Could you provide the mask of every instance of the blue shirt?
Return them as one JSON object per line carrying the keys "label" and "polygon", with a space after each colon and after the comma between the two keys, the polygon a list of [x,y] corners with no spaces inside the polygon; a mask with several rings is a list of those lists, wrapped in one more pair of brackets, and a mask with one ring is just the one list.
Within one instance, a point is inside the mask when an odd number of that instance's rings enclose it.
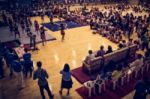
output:
{"label": "blue shirt", "polygon": [[29,60],[25,60],[27,61],[23,61],[24,68],[27,69],[31,69],[33,66],[33,61]]}
{"label": "blue shirt", "polygon": [[16,60],[14,60],[12,64],[12,67],[15,72],[21,72],[22,71],[22,67],[20,62]]}
{"label": "blue shirt", "polygon": [[23,55],[23,59],[26,61],[27,60],[31,60],[31,54],[30,53],[26,53]]}
{"label": "blue shirt", "polygon": [[17,58],[17,55],[13,53],[8,53],[7,58],[9,65],[10,63],[11,65],[14,60],[16,56]]}

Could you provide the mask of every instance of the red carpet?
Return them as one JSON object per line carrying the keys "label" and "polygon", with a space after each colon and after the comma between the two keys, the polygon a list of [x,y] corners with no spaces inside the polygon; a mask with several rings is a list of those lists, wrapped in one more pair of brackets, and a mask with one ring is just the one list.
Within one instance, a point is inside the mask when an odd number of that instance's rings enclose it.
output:
{"label": "red carpet", "polygon": [[[134,90],[134,89],[136,82],[142,78],[142,76],[139,76],[138,79],[133,79],[128,83],[127,83],[122,86],[119,85],[115,91],[110,88],[111,85],[109,83],[109,86],[106,86],[106,90],[104,93],[103,91],[101,95],[94,95],[90,98],[89,96],[88,98],[88,89],[83,86],[79,88],[76,90],[80,96],[84,99],[110,99],[108,98],[115,99],[120,99],[127,95]],[[149,72],[144,74],[144,76],[146,76],[150,78],[149,74],[150,76],[150,70]]]}
{"label": "red carpet", "polygon": [[80,68],[77,68],[71,71],[72,76],[76,78],[76,80],[80,82],[82,84],[85,82],[90,80],[90,77],[87,75],[82,71],[82,67],[78,67]]}

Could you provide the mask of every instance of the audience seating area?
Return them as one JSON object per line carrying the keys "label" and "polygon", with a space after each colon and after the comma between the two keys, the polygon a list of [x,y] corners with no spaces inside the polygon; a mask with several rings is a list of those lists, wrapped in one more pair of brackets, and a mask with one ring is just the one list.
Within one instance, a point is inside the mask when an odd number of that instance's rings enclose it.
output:
{"label": "audience seating area", "polygon": [[[96,94],[95,89],[96,87],[94,86],[97,80],[98,79],[91,81],[91,80],[84,83],[82,87],[76,90],[82,97],[86,99],[91,97],[92,95],[92,99],[106,99],[110,97],[110,96],[114,99],[120,99],[127,95],[129,93],[134,90],[134,87],[137,81],[137,79],[141,79],[145,76],[148,76],[150,73],[149,69],[150,65],[150,64],[145,63],[143,66],[141,66],[137,69],[132,70],[129,68],[125,70],[122,71],[120,76],[117,77],[117,79],[114,79],[113,76],[111,80],[109,80],[98,78],[103,81],[101,82],[103,83],[97,84],[100,86],[98,90],[98,94]],[[133,46],[130,48],[134,48]],[[136,73],[137,72],[139,73]]]}
{"label": "audience seating area", "polygon": [[133,45],[122,49],[116,50],[111,53],[107,54],[102,57],[103,56],[97,57],[93,58],[95,59],[90,60],[90,62],[88,65],[87,63],[83,61],[83,65],[82,68],[83,72],[84,72],[89,75],[97,73],[101,71],[104,67],[108,65],[110,61],[118,62],[127,61],[127,60],[129,57],[133,57],[135,54],[137,50],[137,45]]}

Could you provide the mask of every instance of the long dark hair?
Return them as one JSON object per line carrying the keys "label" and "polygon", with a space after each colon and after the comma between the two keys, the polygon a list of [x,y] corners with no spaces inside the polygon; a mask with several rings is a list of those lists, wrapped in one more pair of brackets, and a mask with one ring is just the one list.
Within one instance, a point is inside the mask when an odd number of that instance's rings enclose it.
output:
{"label": "long dark hair", "polygon": [[70,71],[70,67],[69,64],[65,64],[63,70],[65,72],[69,72]]}

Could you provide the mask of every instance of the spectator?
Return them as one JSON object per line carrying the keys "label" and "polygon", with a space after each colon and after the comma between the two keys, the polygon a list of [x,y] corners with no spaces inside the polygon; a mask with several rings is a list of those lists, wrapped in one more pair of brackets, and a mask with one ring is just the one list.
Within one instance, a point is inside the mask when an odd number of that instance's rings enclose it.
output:
{"label": "spectator", "polygon": [[34,23],[35,30],[38,34],[40,27],[39,29],[39,24],[37,20],[35,20]]}
{"label": "spectator", "polygon": [[128,40],[127,46],[129,46],[133,45],[133,39],[129,39],[129,42]]}
{"label": "spectator", "polygon": [[4,72],[3,68],[4,64],[3,62],[3,58],[4,57],[0,56],[0,79],[4,77]]}
{"label": "spectator", "polygon": [[26,24],[26,29],[25,29],[28,36],[31,32],[31,30],[29,26],[29,25]]}
{"label": "spectator", "polygon": [[97,75],[95,82],[95,86],[96,90],[95,88],[97,94],[98,92],[99,94],[99,88],[100,86],[99,85],[103,83],[103,81],[100,75]]}
{"label": "spectator", "polygon": [[41,13],[41,19],[43,23],[44,21],[44,16],[45,14],[43,10]]}
{"label": "spectator", "polygon": [[7,17],[5,12],[3,10],[2,14],[2,18],[4,23],[7,24]]}
{"label": "spectator", "polygon": [[148,36],[144,35],[141,37],[142,45],[142,50],[146,49],[144,48],[149,49],[149,40]]}
{"label": "spectator", "polygon": [[150,94],[150,81],[148,77],[144,77],[143,80],[145,84],[146,95]]}
{"label": "spectator", "polygon": [[123,48],[123,44],[121,43],[119,43],[118,48],[118,50]]}
{"label": "spectator", "polygon": [[44,44],[46,41],[46,37],[45,33],[46,29],[44,29],[43,25],[40,29],[40,35],[42,42],[43,47],[44,45]]}
{"label": "spectator", "polygon": [[145,83],[141,80],[137,82],[135,86],[135,93],[133,97],[133,99],[146,99],[145,85]]}
{"label": "spectator", "polygon": [[122,70],[121,72],[122,68],[121,65],[119,65],[116,70],[115,69],[112,73],[112,79],[115,80],[119,79],[119,78],[122,74]]}
{"label": "spectator", "polygon": [[72,88],[72,84],[73,84],[70,71],[70,68],[68,64],[66,64],[65,63],[64,68],[61,72],[60,70],[60,74],[62,74],[61,88],[61,90],[59,92],[61,95],[64,88],[67,89],[68,89],[67,95],[71,94],[70,93],[70,88]]}
{"label": "spectator", "polygon": [[9,66],[8,66],[10,70],[10,78],[13,74],[12,67],[13,62],[15,58],[19,58],[18,57],[14,52],[13,49],[10,49],[10,50],[7,55],[6,58],[6,60]]}
{"label": "spectator", "polygon": [[99,51],[97,52],[96,57],[103,56],[105,54],[104,47],[105,46],[101,46]]}
{"label": "spectator", "polygon": [[106,52],[106,54],[113,52],[112,48],[109,44],[108,49]]}
{"label": "spectator", "polygon": [[30,73],[30,77],[32,77],[33,65],[33,61],[29,60],[24,60],[26,61],[23,61],[24,70],[25,76],[26,78],[28,75],[28,71]]}
{"label": "spectator", "polygon": [[16,56],[13,61],[12,66],[13,72],[17,78],[18,82],[18,89],[21,89],[25,87],[23,75],[23,69],[21,64],[19,60],[18,62],[18,58]]}
{"label": "spectator", "polygon": [[65,24],[60,24],[60,30],[62,38],[61,40],[63,41],[65,37]]}
{"label": "spectator", "polygon": [[94,23],[92,18],[90,21],[90,29],[93,29]]}
{"label": "spectator", "polygon": [[25,32],[25,24],[23,18],[20,23],[21,28],[23,33]]}
{"label": "spectator", "polygon": [[34,46],[33,45],[33,33],[31,31],[28,35],[30,39],[30,47]]}
{"label": "spectator", "polygon": [[145,54],[145,60],[143,60],[147,63],[145,64],[150,64],[150,52],[148,51],[146,51]]}
{"label": "spectator", "polygon": [[20,34],[17,24],[15,24],[14,28],[15,38],[15,40],[18,34],[19,38],[21,37]]}
{"label": "spectator", "polygon": [[85,58],[85,62],[88,64],[90,63],[91,59],[95,58],[95,57],[92,50],[88,50],[90,51],[88,53],[90,54]]}
{"label": "spectator", "polygon": [[131,69],[132,67],[136,67],[134,68],[139,69],[139,67],[143,66],[144,62],[143,61],[143,56],[140,54],[138,54],[137,57],[137,59],[130,64]]}
{"label": "spectator", "polygon": [[127,45],[125,40],[122,40],[123,49],[124,48],[127,46]]}
{"label": "spectator", "polygon": [[25,52],[23,55],[23,57],[24,61],[28,61],[31,60],[31,55],[32,54],[28,53],[28,49],[25,48],[24,50]]}
{"label": "spectator", "polygon": [[47,81],[48,77],[49,77],[47,72],[45,72],[47,71],[42,68],[42,62],[38,61],[40,62],[37,62],[37,67],[38,67],[36,71],[35,70],[33,78],[34,80],[38,79],[38,83],[40,90],[40,94],[41,92],[42,99],[45,99],[44,90],[45,89],[48,93],[50,99],[53,99],[54,95],[52,94],[50,89],[49,88],[48,82]]}
{"label": "spectator", "polygon": [[39,50],[38,49],[36,46],[36,35],[33,35],[33,51],[35,50]]}

